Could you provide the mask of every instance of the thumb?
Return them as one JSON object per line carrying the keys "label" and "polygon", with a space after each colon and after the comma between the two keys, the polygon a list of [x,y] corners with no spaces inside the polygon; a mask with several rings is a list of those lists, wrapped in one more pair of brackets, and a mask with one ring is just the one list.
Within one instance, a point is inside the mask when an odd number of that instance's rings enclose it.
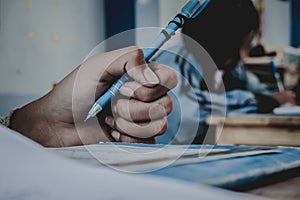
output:
{"label": "thumb", "polygon": [[87,60],[64,80],[65,85],[67,85],[72,94],[68,95],[72,98],[73,115],[83,113],[89,110],[91,105],[94,103],[95,97],[97,98],[115,81],[126,73],[134,80],[147,87],[153,87],[159,83],[159,79],[146,62],[144,58],[143,51],[139,48],[134,46],[113,51],[95,55]]}
{"label": "thumb", "polygon": [[[155,85],[159,84],[159,79],[157,76],[145,61],[144,56],[143,50],[137,47],[133,46],[129,47],[110,52],[116,56],[113,56],[114,59],[107,69],[106,72],[111,75],[120,77],[126,73],[135,81],[136,81],[145,86],[151,87]],[[104,71],[103,78],[106,78],[105,72]]]}

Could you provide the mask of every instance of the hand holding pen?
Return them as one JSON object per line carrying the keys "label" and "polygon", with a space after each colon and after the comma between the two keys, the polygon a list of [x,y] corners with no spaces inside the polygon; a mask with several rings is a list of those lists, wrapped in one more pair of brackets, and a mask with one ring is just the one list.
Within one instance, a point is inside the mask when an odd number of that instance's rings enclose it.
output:
{"label": "hand holding pen", "polygon": [[[84,62],[55,86],[49,93],[37,100],[28,104],[14,112],[10,121],[10,127],[29,138],[47,147],[56,147],[71,146],[111,141],[132,142],[142,142],[151,143],[155,142],[154,137],[165,132],[167,127],[166,115],[170,113],[172,109],[172,102],[170,96],[166,93],[177,85],[177,75],[175,71],[163,65],[156,63],[146,63],[146,56],[151,54],[144,54],[142,50],[136,47],[131,47],[93,56]],[[118,82],[122,85],[116,85],[115,91],[119,91],[125,98],[118,99],[111,110],[115,113],[114,117],[104,115],[104,119],[100,123],[106,123],[113,129],[113,133],[100,126],[96,118],[83,122],[87,112],[93,104],[96,98],[104,94],[110,93],[109,86],[116,80],[121,77],[127,73],[126,82]],[[179,26],[176,26],[184,23],[186,17],[194,16],[202,10],[202,6],[198,7],[201,1],[191,0],[188,5],[184,8],[181,15],[173,20],[174,22],[170,24],[169,29],[162,33],[161,41],[165,42],[175,31]],[[149,50],[155,53],[156,49]],[[106,102],[110,101],[111,95]]]}
{"label": "hand holding pen", "polygon": [[[165,132],[168,125],[165,117],[172,111],[172,101],[167,92],[177,85],[177,73],[168,67],[157,63],[146,63],[144,59],[142,50],[137,47],[129,47],[114,51],[96,55],[88,59],[56,85],[48,94],[33,102],[15,111],[11,118],[11,128],[19,132],[37,142],[48,147],[56,147],[93,144],[101,142],[114,141],[148,143],[155,143],[154,137]],[[120,98],[117,98],[112,107],[107,106],[99,115],[102,119],[93,118],[83,123],[86,113],[97,97],[104,93],[112,82],[125,74],[129,74],[130,78],[120,89]],[[113,132],[106,126],[102,126],[106,123],[112,128]]]}
{"label": "hand holding pen", "polygon": [[[184,24],[187,19],[194,18],[200,14],[205,8],[209,4],[210,0],[190,0],[182,9],[180,13],[174,17],[174,19],[168,24],[166,28],[162,30],[160,34],[152,43],[148,48],[144,49],[144,59],[148,62],[152,57],[159,49],[159,48],[171,38],[179,28],[183,27]],[[97,99],[93,106],[90,110],[85,120],[86,121],[91,118],[95,116],[103,110],[103,109],[111,100],[118,92],[122,85],[127,81],[128,81],[129,77],[125,75],[114,83],[112,85],[101,97]]]}

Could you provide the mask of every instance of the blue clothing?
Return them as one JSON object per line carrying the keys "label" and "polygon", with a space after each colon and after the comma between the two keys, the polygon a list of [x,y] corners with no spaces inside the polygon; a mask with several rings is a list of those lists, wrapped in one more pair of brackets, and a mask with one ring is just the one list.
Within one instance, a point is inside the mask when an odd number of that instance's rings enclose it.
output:
{"label": "blue clothing", "polygon": [[[161,52],[153,59],[157,62],[170,66],[178,72],[179,80],[177,87],[172,90],[171,95],[174,104],[172,113],[168,116],[169,128],[165,134],[157,138],[157,143],[188,144],[194,141],[195,137],[199,139],[203,139],[209,127],[205,123],[207,117],[213,114],[224,115],[234,113],[253,113],[258,111],[258,104],[254,93],[269,94],[269,91],[267,90],[265,85],[261,84],[257,78],[252,74],[246,71],[242,65],[239,66],[230,72],[230,80],[235,79],[244,84],[244,87],[238,88],[234,88],[228,91],[209,91],[201,88],[201,83],[205,78],[203,80],[203,69],[192,54],[187,51],[183,46],[177,46],[165,51]],[[211,79],[213,77],[207,77]]]}

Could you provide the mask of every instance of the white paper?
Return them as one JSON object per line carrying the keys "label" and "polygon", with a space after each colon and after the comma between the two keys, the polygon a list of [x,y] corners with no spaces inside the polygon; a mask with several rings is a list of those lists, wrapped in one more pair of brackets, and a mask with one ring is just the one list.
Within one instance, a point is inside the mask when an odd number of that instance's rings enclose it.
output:
{"label": "white paper", "polygon": [[246,148],[242,151],[233,152],[229,149],[214,149],[210,146],[203,145],[201,148],[189,148],[189,145],[169,145],[156,147],[137,145],[132,146],[132,145],[107,144],[103,144],[89,145],[85,146],[61,148],[53,148],[47,150],[55,152],[66,157],[71,158],[80,162],[99,166],[100,165],[105,165],[119,171],[136,173],[153,171],[172,165],[191,163],[197,163],[215,160],[263,154],[280,152],[280,150],[276,148],[269,148],[263,149],[259,148],[255,149],[254,147],[248,150]]}
{"label": "white paper", "polygon": [[0,126],[0,158],[1,162],[0,167],[0,199],[10,200],[52,200],[56,199],[73,200],[91,199],[104,200],[125,200],[144,199],[142,200],[170,199],[174,200],[181,199],[195,200],[201,199],[228,200],[252,199],[259,200],[258,196],[252,196],[244,194],[231,192],[202,185],[196,185],[183,182],[150,176],[142,175],[133,175],[121,173],[105,168],[88,166],[60,157],[47,151],[38,145],[33,143],[16,133],[10,130]]}
{"label": "white paper", "polygon": [[273,110],[274,114],[279,115],[287,115],[296,116],[300,116],[300,106],[292,105],[285,105],[278,107]]}

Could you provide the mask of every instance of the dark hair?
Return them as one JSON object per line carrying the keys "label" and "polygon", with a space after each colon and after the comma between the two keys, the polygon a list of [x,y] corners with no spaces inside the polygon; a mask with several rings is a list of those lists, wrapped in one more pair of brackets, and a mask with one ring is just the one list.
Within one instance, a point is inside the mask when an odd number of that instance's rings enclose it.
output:
{"label": "dark hair", "polygon": [[[239,51],[244,37],[252,31],[257,31],[259,26],[259,15],[251,0],[211,0],[211,1],[205,10],[198,16],[194,19],[188,20],[183,28],[182,32],[196,41],[208,52],[218,67],[221,67],[228,58],[233,58],[239,60]],[[185,43],[188,49],[189,50],[194,53],[192,48],[189,44],[187,39],[185,39]]]}

